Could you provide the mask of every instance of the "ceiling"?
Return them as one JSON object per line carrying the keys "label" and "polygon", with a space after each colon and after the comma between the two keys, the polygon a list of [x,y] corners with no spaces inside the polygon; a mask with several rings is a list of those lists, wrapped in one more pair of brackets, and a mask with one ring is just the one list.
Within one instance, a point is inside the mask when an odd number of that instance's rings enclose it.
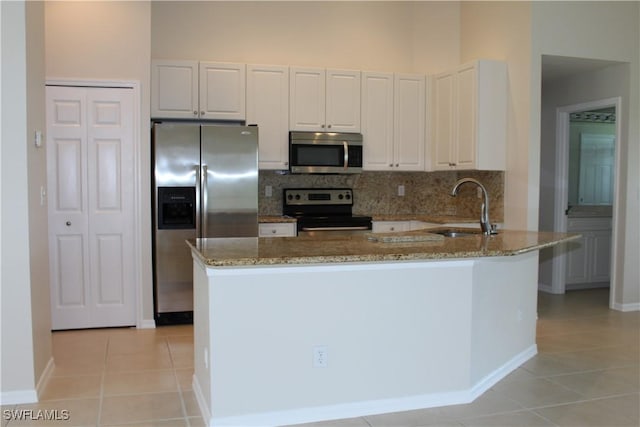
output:
{"label": "ceiling", "polygon": [[567,57],[547,55],[542,55],[542,81],[547,82],[568,77],[579,74],[593,71],[613,65],[622,64],[620,62],[581,58]]}

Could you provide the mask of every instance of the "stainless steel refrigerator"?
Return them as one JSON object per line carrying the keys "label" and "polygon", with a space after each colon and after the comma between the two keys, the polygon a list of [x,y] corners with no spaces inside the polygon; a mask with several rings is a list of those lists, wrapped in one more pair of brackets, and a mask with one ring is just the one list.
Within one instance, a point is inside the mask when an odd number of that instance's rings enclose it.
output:
{"label": "stainless steel refrigerator", "polygon": [[258,128],[254,126],[226,125],[180,122],[155,122],[152,127],[153,189],[153,247],[155,319],[157,324],[187,323],[192,321],[193,305],[193,271],[191,253],[184,240],[205,237],[252,237],[258,235]]}

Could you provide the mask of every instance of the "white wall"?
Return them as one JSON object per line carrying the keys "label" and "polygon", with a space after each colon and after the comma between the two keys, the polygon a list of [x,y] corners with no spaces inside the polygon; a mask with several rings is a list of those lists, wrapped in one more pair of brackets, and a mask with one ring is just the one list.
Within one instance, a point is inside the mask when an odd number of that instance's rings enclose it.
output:
{"label": "white wall", "polygon": [[531,181],[537,181],[537,153],[531,151],[530,144],[532,128],[531,113],[537,106],[531,103],[531,81],[535,76],[531,69],[531,34],[530,30],[531,8],[529,2],[464,2],[461,11],[461,58],[463,62],[476,58],[487,58],[503,60],[508,63],[508,84],[509,88],[507,142],[507,169],[505,175],[505,193],[504,220],[506,228],[537,230],[537,185],[531,185]]}
{"label": "white wall", "polygon": [[[640,2],[534,2],[532,8],[532,32],[533,36],[532,69],[540,70],[542,55],[555,55],[625,62],[629,64],[605,70],[599,77],[586,77],[582,79],[574,79],[561,86],[563,91],[554,95],[558,98],[562,92],[567,96],[557,101],[556,106],[606,98],[618,95],[622,96],[623,105],[620,117],[624,124],[620,136],[620,148],[625,159],[621,169],[624,178],[619,184],[622,194],[623,203],[616,219],[619,224],[617,255],[622,258],[617,272],[617,283],[613,283],[616,306],[623,309],[640,309],[640,269],[638,261],[640,257],[639,197],[640,189],[640,85]],[[540,79],[533,79],[532,84],[537,86],[531,93],[531,105],[541,105],[541,88]],[[540,123],[540,109],[533,108],[532,124]],[[540,137],[531,139],[530,147],[540,152]],[[531,181],[529,186],[538,186],[537,182]]]}
{"label": "white wall", "polygon": [[27,120],[26,19],[25,2],[0,2],[1,18],[2,85],[1,172],[0,197],[2,201],[1,228],[1,326],[1,363],[0,394],[3,404],[36,401],[35,384],[31,292],[29,237],[28,160],[26,144],[27,138]]}
{"label": "white wall", "polygon": [[49,281],[49,260],[47,239],[42,237],[48,235],[47,201],[45,197],[41,203],[41,188],[47,189],[46,147],[36,147],[33,141],[36,131],[45,132],[45,89],[44,85],[45,75],[44,28],[44,3],[27,1],[26,5],[27,85],[26,89],[27,101],[27,117],[26,140],[28,168],[29,239],[32,319],[33,328],[34,368],[36,381],[42,380],[42,375],[52,362],[51,319]]}
{"label": "white wall", "polygon": [[141,221],[138,228],[141,256],[139,279],[142,290],[142,313],[138,313],[141,321],[148,325],[153,319],[151,252],[150,167],[150,91],[150,65],[151,3],[146,1],[118,2],[106,1],[86,2],[46,1],[45,5],[46,45],[46,78],[51,79],[77,79],[138,81],[141,89],[140,126],[140,148],[138,163],[141,179],[138,196]]}
{"label": "white wall", "polygon": [[458,64],[459,56],[459,4],[451,2],[225,2],[153,2],[152,9],[152,58],[187,59],[325,67],[336,67],[369,70],[409,72],[436,72]]}

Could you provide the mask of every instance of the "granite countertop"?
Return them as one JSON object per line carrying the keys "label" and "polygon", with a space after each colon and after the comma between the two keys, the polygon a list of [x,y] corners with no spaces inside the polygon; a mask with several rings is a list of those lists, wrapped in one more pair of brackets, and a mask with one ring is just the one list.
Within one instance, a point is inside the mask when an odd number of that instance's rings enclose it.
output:
{"label": "granite countertop", "polygon": [[218,267],[227,267],[261,265],[279,265],[357,262],[377,262],[386,261],[454,259],[516,255],[552,246],[567,241],[579,238],[579,234],[501,230],[498,235],[484,236],[479,234],[433,241],[400,242],[394,243],[370,241],[365,234],[345,236],[265,238],[213,238],[192,240],[188,241],[194,252],[206,265]]}
{"label": "granite countertop", "polygon": [[262,216],[262,215],[258,217],[258,222],[261,223],[294,223],[296,222],[296,218],[288,216],[276,216],[266,215]]}
{"label": "granite countertop", "polygon": [[471,218],[467,218],[455,216],[446,216],[442,215],[440,216],[420,214],[396,214],[392,215],[382,214],[376,214],[372,215],[372,221],[419,221],[428,223],[441,224],[464,223],[479,223],[479,217]]}

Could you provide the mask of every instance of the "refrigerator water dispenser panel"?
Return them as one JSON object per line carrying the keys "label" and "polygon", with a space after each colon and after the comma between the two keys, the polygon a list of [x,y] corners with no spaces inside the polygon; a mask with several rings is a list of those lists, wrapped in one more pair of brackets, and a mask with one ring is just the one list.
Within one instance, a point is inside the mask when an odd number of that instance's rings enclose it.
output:
{"label": "refrigerator water dispenser panel", "polygon": [[196,192],[195,187],[158,187],[158,229],[196,229]]}

